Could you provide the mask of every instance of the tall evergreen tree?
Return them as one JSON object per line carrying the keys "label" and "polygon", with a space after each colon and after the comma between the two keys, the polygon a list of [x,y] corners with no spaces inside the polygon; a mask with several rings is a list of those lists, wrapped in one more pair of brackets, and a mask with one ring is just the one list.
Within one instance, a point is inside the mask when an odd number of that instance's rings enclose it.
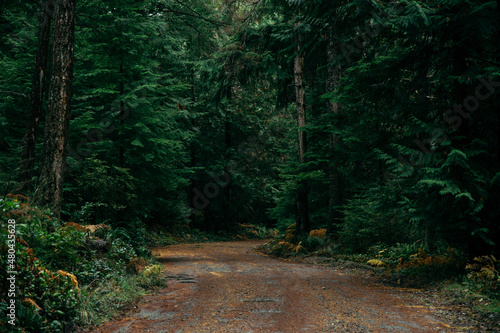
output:
{"label": "tall evergreen tree", "polygon": [[35,152],[38,128],[42,113],[47,72],[47,65],[49,53],[49,45],[52,15],[53,15],[52,0],[46,0],[41,5],[39,14],[40,18],[37,49],[31,89],[30,102],[30,109],[28,113],[26,129],[23,141],[23,145],[19,175],[19,183],[16,192],[26,194],[32,190],[32,178],[36,175],[34,174],[35,162]]}
{"label": "tall evergreen tree", "polygon": [[71,116],[71,108],[73,73],[75,14],[76,1],[72,0],[57,0],[55,4],[51,54],[51,77],[48,100],[48,111],[45,123],[44,144],[40,169],[40,181],[37,196],[37,202],[42,205],[50,206],[56,216],[60,214],[63,191],[63,175],[69,131],[69,124]]}
{"label": "tall evergreen tree", "polygon": [[38,22],[38,8],[34,8],[33,4],[18,1],[2,2],[0,9],[0,141],[0,185],[2,196],[16,189],[16,184],[19,165],[18,165],[20,153],[17,148],[21,142],[26,126],[26,116],[28,112],[30,89],[33,71],[34,50],[36,49],[36,29]]}
{"label": "tall evergreen tree", "polygon": [[[296,43],[297,47],[294,62],[294,77],[296,94],[297,122],[297,159],[300,167],[305,161],[305,156],[307,148],[306,139],[306,134],[303,128],[306,124],[305,99],[305,91],[303,75],[304,61],[304,56],[302,36],[301,31],[300,33],[301,25],[299,21],[295,26],[297,32]],[[308,202],[308,183],[307,179],[302,179],[299,184],[296,203],[297,215],[297,229],[298,233],[304,233],[308,232],[310,228]]]}

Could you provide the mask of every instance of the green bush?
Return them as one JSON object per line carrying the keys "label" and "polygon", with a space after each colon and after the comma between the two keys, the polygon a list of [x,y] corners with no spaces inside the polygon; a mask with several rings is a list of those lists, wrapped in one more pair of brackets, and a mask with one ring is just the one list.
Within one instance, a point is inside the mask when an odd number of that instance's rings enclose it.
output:
{"label": "green bush", "polygon": [[474,258],[473,261],[466,266],[467,273],[468,271],[466,282],[470,287],[472,289],[495,299],[500,300],[500,261],[496,259],[492,254],[488,256],[483,256]]}
{"label": "green bush", "polygon": [[[79,266],[81,262],[87,260],[90,255],[86,246],[86,238],[85,233],[70,227],[60,227],[53,232],[42,234],[38,243],[34,250],[37,257],[48,266],[54,269],[63,269],[73,271]],[[23,231],[21,228],[21,235]]]}
{"label": "green bush", "polygon": [[135,257],[137,256],[136,251],[129,245],[125,243],[125,241],[120,238],[115,238],[112,242],[108,254],[108,258],[120,262],[127,263]]}
{"label": "green bush", "polygon": [[299,242],[301,242],[301,244],[307,251],[312,252],[318,250],[324,243],[325,242],[324,238],[314,237],[310,237],[308,234],[307,236],[299,237]]}
{"label": "green bush", "polygon": [[411,233],[410,228],[403,220],[399,213],[393,209],[389,210],[385,208],[388,198],[381,199],[377,194],[368,193],[362,196],[353,198],[346,204],[344,209],[345,219],[339,232],[339,239],[345,249],[355,253],[363,253],[369,248],[379,243],[383,243],[391,245],[408,239]]}
{"label": "green bush", "polygon": [[[71,326],[75,323],[77,310],[80,300],[80,296],[78,286],[68,273],[62,271],[54,273],[44,268],[42,262],[35,257],[32,250],[18,243],[16,246],[16,287],[17,291],[16,306],[16,310],[19,308],[19,312],[16,311],[16,326],[25,328],[36,327],[36,331],[43,332],[58,332],[63,330],[67,325]],[[1,281],[6,281],[6,271],[2,270],[0,274]],[[2,231],[0,239],[4,245],[6,240],[5,235]],[[0,264],[4,267],[6,266],[5,260],[0,260]],[[5,230],[3,220],[0,229]],[[5,253],[2,248],[2,258],[6,257]],[[2,303],[6,304],[7,299],[2,299]]]}
{"label": "green bush", "polygon": [[[149,254],[149,250],[143,249],[138,251],[131,246],[132,238],[122,227],[102,235],[111,243],[108,253],[94,249],[89,244],[90,235],[78,230],[78,225],[68,225],[51,217],[51,213],[31,206],[26,202],[21,202],[14,198],[0,201],[0,267],[7,267],[8,253],[7,241],[9,237],[7,225],[9,219],[16,219],[16,232],[15,247],[17,277],[16,282],[17,291],[16,304],[16,327],[27,331],[48,332],[73,331],[76,326],[97,324],[116,312],[109,309],[121,309],[128,301],[135,300],[145,293],[146,288],[163,285],[160,266],[150,266],[148,273],[137,276],[131,276],[125,273],[126,264],[140,252]],[[6,290],[6,270],[1,269],[0,274],[0,289]],[[0,306],[1,311],[7,311],[6,295],[2,295]],[[108,314],[101,318],[97,311]],[[131,295],[123,295],[125,289]],[[122,305],[116,307],[115,301]]]}

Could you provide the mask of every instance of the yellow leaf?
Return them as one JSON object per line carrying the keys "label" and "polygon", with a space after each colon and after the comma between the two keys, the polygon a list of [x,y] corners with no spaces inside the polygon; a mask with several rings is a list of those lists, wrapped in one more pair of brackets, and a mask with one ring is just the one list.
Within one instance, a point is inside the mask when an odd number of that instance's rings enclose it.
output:
{"label": "yellow leaf", "polygon": [[78,291],[80,290],[78,285],[78,281],[76,277],[72,274],[58,269],[57,274],[60,274],[62,276],[66,276],[70,277],[71,281],[75,287]]}
{"label": "yellow leaf", "polygon": [[370,259],[372,260],[368,260],[367,263],[368,264],[375,267],[387,267],[387,264],[380,260],[376,259]]}
{"label": "yellow leaf", "polygon": [[36,303],[33,299],[29,298],[25,298],[23,301],[23,303],[27,304],[31,306],[36,306],[34,307],[38,310],[42,310],[42,308],[38,305]]}

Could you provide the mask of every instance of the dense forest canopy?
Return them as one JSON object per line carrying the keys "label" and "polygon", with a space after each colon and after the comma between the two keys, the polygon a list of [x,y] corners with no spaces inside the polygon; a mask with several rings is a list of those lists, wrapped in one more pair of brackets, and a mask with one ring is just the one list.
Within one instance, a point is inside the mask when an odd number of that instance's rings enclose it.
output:
{"label": "dense forest canopy", "polygon": [[[454,246],[472,255],[495,253],[500,235],[500,2],[471,0],[441,1],[213,0],[105,1],[43,0],[36,2],[14,0],[0,3],[0,195],[21,194],[50,209],[64,220],[141,230],[159,226],[168,230],[186,226],[214,232],[230,233],[240,222],[279,227],[282,231],[294,223],[297,235],[326,227],[332,240],[351,251],[361,251],[375,244],[419,243],[428,248]],[[140,243],[141,232],[133,235]]]}

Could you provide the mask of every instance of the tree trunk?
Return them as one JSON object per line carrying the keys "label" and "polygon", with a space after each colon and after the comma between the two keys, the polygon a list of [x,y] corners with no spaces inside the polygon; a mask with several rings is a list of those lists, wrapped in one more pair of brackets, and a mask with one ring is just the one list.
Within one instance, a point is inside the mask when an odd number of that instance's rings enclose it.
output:
{"label": "tree trunk", "polygon": [[[125,165],[125,160],[124,145],[123,140],[122,140],[119,147],[119,166],[123,168]],[[121,80],[119,89],[120,93],[120,96],[123,96],[125,91],[123,74],[124,74],[123,64],[121,62],[119,70],[120,76],[120,80]],[[125,117],[125,107],[124,102],[122,99],[120,102],[120,125],[123,129]],[[121,61],[123,62],[123,58]]]}
{"label": "tree trunk", "polygon": [[[198,214],[197,210],[202,211],[197,207],[196,200],[197,198],[195,190],[196,190],[196,177],[192,176],[190,180],[190,185],[188,191],[189,204],[191,209],[190,217],[190,221],[193,222]],[[190,161],[189,166],[191,170],[195,169],[197,161],[196,158],[196,151],[195,140],[191,140],[190,145],[189,143]],[[195,90],[196,82],[194,70],[191,70],[191,100],[194,107],[196,104],[196,92]],[[196,120],[196,116],[191,118],[190,128],[194,131],[196,128],[197,123]]]}
{"label": "tree trunk", "polygon": [[[497,132],[496,130],[497,140],[496,154],[497,160],[497,165],[500,166],[500,98],[497,94],[496,99],[496,104],[497,120],[496,118],[497,124]],[[500,48],[497,48],[497,53],[496,51],[497,57],[497,63],[500,62]],[[497,0],[497,15],[500,15],[500,0]],[[500,31],[497,30],[497,41],[500,41]]]}
{"label": "tree trunk", "polygon": [[[229,163],[231,160],[231,153],[230,155],[232,142],[231,135],[231,125],[229,113],[230,111],[226,107],[225,114],[225,145],[226,149],[225,154],[225,164],[226,168],[221,172],[226,172],[230,167]],[[231,194],[231,182],[229,181],[226,186],[223,187],[225,198],[223,205],[223,210],[225,215],[226,225],[231,226],[233,225],[233,218],[231,201],[232,199]]]}
{"label": "tree trunk", "polygon": [[35,60],[35,66],[32,81],[30,100],[30,108],[28,112],[27,124],[23,141],[23,148],[20,165],[19,178],[19,184],[16,192],[27,195],[32,189],[32,179],[34,175],[34,169],[36,140],[40,118],[42,111],[44,90],[45,86],[49,43],[50,38],[51,12],[50,8],[52,1],[46,0],[42,5],[40,13],[40,19],[38,37],[37,53]]}
{"label": "tree trunk", "polygon": [[48,107],[44,135],[44,143],[41,163],[40,184],[37,190],[36,200],[39,205],[50,207],[59,218],[63,191],[63,175],[69,129],[69,123],[71,115],[71,104],[73,71],[74,37],[75,0],[56,0],[53,21],[51,56],[51,68],[52,72],[48,100]]}
{"label": "tree trunk", "polygon": [[[342,203],[342,192],[341,179],[338,171],[336,157],[336,151],[338,147],[338,138],[335,133],[331,133],[329,139],[329,145],[330,155],[328,169],[327,171],[329,183],[328,204],[328,213],[327,228],[329,233],[332,233],[340,221],[341,215],[338,208]],[[330,29],[328,37],[327,57],[328,67],[326,81],[326,92],[331,92],[337,89],[340,76],[340,66],[335,64],[337,55],[335,47],[335,43],[333,37],[333,31]],[[328,101],[327,106],[327,112],[334,115],[338,115],[341,111],[339,103]]]}
{"label": "tree trunk", "polygon": [[[303,82],[303,77],[304,55],[302,49],[301,33],[298,31],[297,44],[297,53],[294,62],[294,76],[296,91],[297,124],[298,126],[298,149],[297,154],[299,169],[304,162],[304,158],[306,151],[306,133],[301,128],[306,125],[305,102],[305,90]],[[308,184],[306,179],[299,180],[298,195],[296,203],[297,214],[296,219],[296,226],[297,234],[303,234],[309,231],[310,225],[308,207]]]}

